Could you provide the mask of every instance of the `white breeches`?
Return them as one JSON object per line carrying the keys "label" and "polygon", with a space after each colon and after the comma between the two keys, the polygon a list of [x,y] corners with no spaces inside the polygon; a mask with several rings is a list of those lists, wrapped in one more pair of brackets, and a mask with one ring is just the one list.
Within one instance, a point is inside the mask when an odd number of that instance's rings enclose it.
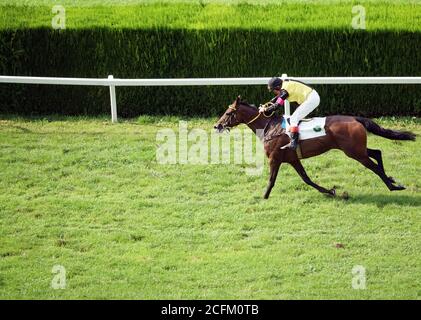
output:
{"label": "white breeches", "polygon": [[299,121],[301,120],[314,110],[319,104],[320,102],[320,97],[318,93],[314,90],[308,95],[308,96],[306,100],[299,106],[291,116],[290,119],[290,125],[293,126],[297,126]]}

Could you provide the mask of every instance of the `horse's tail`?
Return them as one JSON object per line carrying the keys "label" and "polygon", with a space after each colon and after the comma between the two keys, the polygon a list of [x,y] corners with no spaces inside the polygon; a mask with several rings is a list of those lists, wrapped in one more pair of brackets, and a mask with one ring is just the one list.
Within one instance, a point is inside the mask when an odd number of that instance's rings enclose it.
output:
{"label": "horse's tail", "polygon": [[416,137],[416,136],[417,135],[412,132],[408,131],[400,131],[388,129],[383,128],[372,120],[367,118],[361,117],[355,117],[355,119],[363,125],[366,129],[368,131],[374,134],[388,139],[395,140],[410,140],[415,141]]}

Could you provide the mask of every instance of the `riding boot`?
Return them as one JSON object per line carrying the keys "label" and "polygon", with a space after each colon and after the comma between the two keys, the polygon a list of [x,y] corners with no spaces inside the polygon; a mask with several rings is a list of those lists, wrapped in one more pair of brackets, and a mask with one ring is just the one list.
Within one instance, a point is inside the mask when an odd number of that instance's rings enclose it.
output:
{"label": "riding boot", "polygon": [[291,138],[290,149],[296,150],[295,149],[297,148],[299,135],[298,128],[299,127],[291,127]]}

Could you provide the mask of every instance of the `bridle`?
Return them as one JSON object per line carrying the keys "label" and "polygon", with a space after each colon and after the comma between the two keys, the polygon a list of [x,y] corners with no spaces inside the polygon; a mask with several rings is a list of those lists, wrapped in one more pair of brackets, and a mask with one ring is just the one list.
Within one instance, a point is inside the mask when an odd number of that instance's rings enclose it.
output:
{"label": "bridle", "polygon": [[[264,112],[262,113],[259,112],[253,119],[246,123],[248,125],[252,123],[257,120],[260,116],[262,114],[267,118],[268,118],[272,117],[275,111],[274,111],[269,115],[267,116]],[[232,104],[228,106],[228,108],[234,111],[237,111],[237,108]]]}

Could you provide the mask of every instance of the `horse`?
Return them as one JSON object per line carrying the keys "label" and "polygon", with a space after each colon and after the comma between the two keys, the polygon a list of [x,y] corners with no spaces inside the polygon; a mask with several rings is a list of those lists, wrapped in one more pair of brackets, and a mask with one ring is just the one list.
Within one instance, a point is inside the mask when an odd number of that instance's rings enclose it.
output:
{"label": "horse", "polygon": [[[307,174],[300,160],[320,155],[332,149],[342,150],[347,156],[357,161],[380,177],[390,191],[405,190],[404,186],[397,184],[394,178],[387,176],[384,169],[381,150],[367,148],[367,131],[376,135],[393,140],[406,140],[415,141],[416,135],[411,132],[386,129],[380,126],[372,120],[364,117],[336,115],[326,117],[325,128],[326,135],[320,137],[298,141],[301,152],[300,157],[296,151],[285,147],[289,145],[290,139],[283,128],[277,137],[264,142],[263,135],[258,136],[264,143],[264,151],[269,160],[270,174],[268,183],[263,199],[268,199],[277,177],[281,163],[288,163],[295,169],[304,182],[325,195],[336,196],[335,187],[327,189],[313,182]],[[220,133],[241,124],[245,124],[255,133],[262,132],[266,133],[269,123],[275,123],[279,126],[283,118],[277,114],[267,115],[259,112],[258,108],[243,101],[239,95],[236,100],[230,105],[214,126],[215,130]]]}

